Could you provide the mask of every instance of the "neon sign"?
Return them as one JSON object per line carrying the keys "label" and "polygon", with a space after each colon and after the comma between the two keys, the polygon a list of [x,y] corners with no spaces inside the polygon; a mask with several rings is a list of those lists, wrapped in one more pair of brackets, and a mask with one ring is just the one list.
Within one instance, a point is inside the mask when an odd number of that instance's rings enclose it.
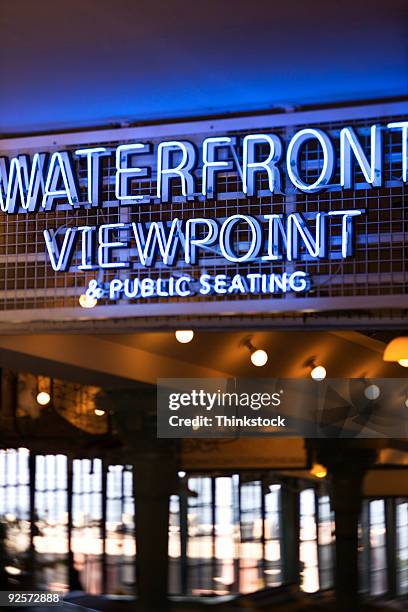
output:
{"label": "neon sign", "polygon": [[[386,130],[399,131],[401,138],[402,183],[408,181],[408,121],[369,126],[369,137],[364,140],[352,127],[344,127],[339,131],[337,144],[326,130],[310,127],[294,132],[286,143],[276,133],[253,133],[242,136],[223,135],[204,138],[199,145],[186,140],[170,140],[157,143],[139,142],[120,144],[116,147],[97,146],[75,150],[0,158],[0,210],[6,214],[52,212],[61,207],[74,209],[103,207],[108,204],[102,200],[102,166],[108,156],[114,167],[114,190],[117,207],[146,207],[159,203],[171,205],[174,200],[174,187],[179,190],[178,200],[216,200],[221,176],[233,171],[239,178],[239,188],[243,197],[251,198],[261,196],[260,179],[262,177],[262,194],[286,194],[290,188],[310,195],[329,188],[350,189],[354,187],[356,171],[362,178],[362,188],[382,187],[384,179],[383,156],[383,135]],[[220,218],[215,216],[127,223],[123,222],[44,229],[45,253],[54,272],[68,272],[73,266],[80,271],[166,267],[198,265],[203,254],[214,250],[228,265],[257,261],[262,263],[293,262],[303,259],[344,259],[353,255],[356,217],[366,214],[364,209],[331,210],[305,214],[297,211],[284,214],[273,212],[273,203],[268,212],[262,215],[236,214]],[[274,293],[278,291],[307,291],[311,285],[309,275],[293,271],[289,274],[262,274],[256,279],[246,275],[209,275],[173,277],[166,279],[113,279],[107,288],[92,280],[88,289],[91,294],[110,299],[142,297],[163,297],[234,293]],[[305,151],[310,145],[318,152],[311,171],[305,161]],[[335,244],[330,241],[330,224],[341,222],[340,238]],[[143,178],[156,178],[156,193],[143,191]],[[82,192],[76,168],[85,166]],[[248,238],[242,243],[236,237],[242,229]],[[334,183],[338,167],[338,183]]]}

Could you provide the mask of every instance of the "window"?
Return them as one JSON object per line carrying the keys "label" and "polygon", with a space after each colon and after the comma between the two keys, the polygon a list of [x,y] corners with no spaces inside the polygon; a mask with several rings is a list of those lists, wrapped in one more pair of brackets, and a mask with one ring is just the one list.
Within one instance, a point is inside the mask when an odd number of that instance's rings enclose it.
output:
{"label": "window", "polygon": [[309,594],[319,590],[318,548],[316,518],[316,500],[314,488],[301,491],[300,498],[300,548],[301,576],[301,589]]}
{"label": "window", "polygon": [[1,525],[0,538],[0,554],[10,572],[15,574],[22,571],[26,554],[30,546],[30,504],[29,481],[29,451],[23,448],[17,449],[0,450],[0,521]]}
{"label": "window", "polygon": [[397,590],[399,595],[406,595],[408,592],[408,501],[401,499],[396,499],[396,527],[397,549]]}
{"label": "window", "polygon": [[[31,461],[27,449],[0,451],[0,519],[7,519],[14,543],[23,554],[30,551],[30,470],[34,477],[31,486],[34,491],[34,547],[36,558],[36,581],[42,589],[67,590],[78,578],[83,588],[92,593],[134,594],[136,590],[135,562],[136,548],[134,515],[133,468],[126,465],[105,465],[101,458],[68,460],[64,455],[34,455]],[[196,596],[254,592],[265,587],[276,587],[285,583],[282,559],[284,555],[282,503],[283,485],[277,484],[272,474],[241,473],[230,475],[181,477],[178,489],[170,498],[169,545],[169,593]],[[328,495],[319,495],[311,488],[300,492],[300,557],[303,564],[301,582],[304,591],[313,592],[332,586],[333,568],[333,516]],[[366,504],[369,544],[372,593],[383,592],[385,576],[385,530],[384,501],[377,500]],[[399,500],[397,509],[399,580],[401,594],[408,589],[408,538],[407,501]]]}
{"label": "window", "polygon": [[136,581],[135,568],[136,545],[135,540],[134,505],[133,482],[133,470],[131,466],[115,465],[110,465],[106,476],[107,480],[106,491],[106,552],[107,592],[117,594],[131,594],[135,592]]}
{"label": "window", "polygon": [[385,503],[383,499],[370,501],[368,507],[369,531],[369,550],[370,586],[370,594],[376,596],[386,593],[387,589],[387,575],[386,534],[385,511]]}
{"label": "window", "polygon": [[[236,474],[231,476],[187,478],[188,487],[183,489],[179,496],[173,496],[170,501],[169,551],[170,561],[170,587],[173,594],[178,583],[182,593],[197,595],[220,595],[239,592],[250,593],[266,586],[277,586],[283,583],[281,540],[281,485],[267,485],[262,478]],[[183,558],[183,503],[188,509],[188,519],[187,560]],[[179,578],[175,576],[178,566]],[[184,571],[188,577],[183,580]]]}
{"label": "window", "polygon": [[237,582],[238,578],[239,548],[239,528],[238,497],[239,477],[235,475],[231,477],[219,477],[215,479],[215,564],[214,589],[217,594],[227,594],[238,590]]}
{"label": "window", "polygon": [[240,489],[240,524],[241,530],[240,575],[240,591],[243,593],[249,593],[260,589],[264,587],[263,565],[263,517],[262,482],[258,480],[247,482],[242,482]]}
{"label": "window", "polygon": [[188,479],[189,492],[188,497],[188,538],[187,553],[188,575],[188,591],[194,595],[214,594],[213,574],[214,544],[213,538],[214,532],[214,513],[213,509],[214,489],[214,479],[207,477],[198,477]]}
{"label": "window", "polygon": [[319,588],[322,590],[331,588],[333,585],[334,561],[334,533],[335,529],[334,520],[334,513],[331,509],[330,498],[327,494],[318,497],[318,549],[319,571]]}
{"label": "window", "polygon": [[[180,522],[181,523],[180,495],[173,495],[170,497],[169,508],[169,538],[168,545],[169,567],[169,594],[177,594],[184,593],[184,585],[182,581],[182,573],[183,569],[182,565],[181,538]],[[185,563],[185,557],[183,557],[183,563]],[[183,496],[185,499],[185,491]]]}
{"label": "window", "polygon": [[264,498],[265,502],[264,541],[264,564],[265,586],[270,587],[276,587],[281,585],[284,581],[282,564],[281,527],[281,486],[277,484],[272,484],[266,489]]}
{"label": "window", "polygon": [[[0,560],[12,560],[15,575],[23,570],[31,571],[31,552],[34,556],[34,578],[38,587],[47,590],[66,591],[70,585],[74,588],[82,588],[92,593],[107,592],[121,594],[133,594],[135,590],[135,562],[136,546],[134,528],[133,472],[131,466],[113,465],[106,471],[100,458],[70,460],[64,455],[32,455],[32,461],[28,449],[0,450],[0,524],[4,522],[4,529],[0,529]],[[34,490],[32,516],[30,509],[30,487]],[[31,551],[30,536],[33,535],[33,547]],[[31,532],[31,519],[35,525]],[[33,479],[30,484],[30,471]]]}
{"label": "window", "polygon": [[68,550],[68,511],[67,488],[67,457],[63,455],[37,455],[35,466],[35,504],[36,530],[37,534],[34,538],[34,546],[36,557],[36,584],[47,590],[58,590],[63,591],[68,589],[68,569],[66,561]]}
{"label": "window", "polygon": [[102,519],[102,463],[100,459],[74,459],[72,466],[73,470],[72,493],[72,549],[75,569],[79,572],[81,587],[88,592],[96,594],[102,592],[102,563],[103,545],[101,529]]}

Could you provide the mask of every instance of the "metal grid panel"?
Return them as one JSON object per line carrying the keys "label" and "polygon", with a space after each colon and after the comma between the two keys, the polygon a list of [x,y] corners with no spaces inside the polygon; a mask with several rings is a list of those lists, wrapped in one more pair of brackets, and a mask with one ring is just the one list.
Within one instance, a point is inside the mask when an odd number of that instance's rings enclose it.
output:
{"label": "metal grid panel", "polygon": [[[164,277],[185,273],[195,277],[204,272],[210,274],[282,273],[290,267],[284,262],[270,263],[259,260],[237,264],[225,261],[214,249],[201,257],[199,266],[190,266],[179,260],[176,267],[171,269],[159,263],[151,271],[138,264],[131,248],[128,254],[132,262],[132,269],[97,272],[84,272],[77,269],[80,260],[75,260],[69,273],[54,272],[45,253],[43,229],[63,226],[96,225],[107,223],[181,219],[197,216],[222,218],[237,213],[258,216],[270,213],[302,212],[306,218],[319,211],[365,208],[367,213],[355,220],[356,250],[354,256],[344,260],[334,254],[331,259],[311,260],[304,253],[301,260],[291,264],[292,269],[303,270],[311,275],[313,284],[307,295],[312,308],[318,307],[319,299],[329,297],[402,295],[406,293],[407,277],[407,222],[405,210],[406,185],[402,183],[401,133],[384,131],[384,185],[381,189],[368,187],[361,172],[356,170],[354,190],[340,190],[338,166],[332,185],[322,193],[306,194],[297,192],[287,184],[285,195],[267,193],[266,177],[258,176],[258,186],[264,190],[259,197],[245,198],[241,191],[242,187],[239,175],[235,170],[219,176],[217,201],[185,201],[177,184],[173,189],[174,203],[161,203],[157,200],[131,206],[119,206],[114,195],[115,168],[113,155],[103,159],[102,209],[61,206],[54,212],[32,214],[0,215],[0,307],[3,311],[49,309],[78,306],[78,298],[90,280],[97,277],[105,283],[115,277]],[[336,111],[333,110],[333,122],[312,124],[327,131],[334,137],[337,147],[339,130],[350,123],[357,129],[364,144],[368,148],[369,126],[376,122],[384,124],[404,117],[380,117],[368,120],[336,121]],[[214,295],[208,297],[197,295],[190,298],[144,298],[143,303],[186,301],[260,300],[264,295],[230,295],[226,296]],[[319,148],[309,144],[304,147],[303,163],[305,175],[310,182],[319,171]],[[133,193],[149,193],[154,197],[156,189],[154,168],[152,179],[132,180],[131,189]],[[76,159],[75,163],[80,182],[81,199],[85,200],[86,161]],[[266,128],[252,131],[272,131],[281,135],[285,142],[295,130],[306,126],[300,125],[287,128]],[[329,240],[339,242],[341,234],[341,221],[332,220],[329,226]],[[237,246],[244,247],[249,238],[247,230],[241,226],[236,233]],[[202,133],[188,139],[199,143],[207,135]],[[146,128],[146,139],[157,144],[162,139],[149,137],[149,128]],[[276,293],[271,300],[285,300],[289,295]],[[114,316],[117,306],[106,301]],[[304,294],[290,294],[290,298],[305,298]],[[104,145],[113,149],[120,143],[112,142]],[[196,191],[201,187],[199,178]]]}

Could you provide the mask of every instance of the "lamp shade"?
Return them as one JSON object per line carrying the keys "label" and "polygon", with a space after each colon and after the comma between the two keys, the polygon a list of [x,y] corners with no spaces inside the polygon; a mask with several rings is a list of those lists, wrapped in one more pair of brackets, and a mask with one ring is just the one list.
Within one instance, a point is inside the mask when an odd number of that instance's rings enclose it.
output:
{"label": "lamp shade", "polygon": [[408,360],[408,336],[401,336],[392,340],[387,346],[384,352],[383,359],[388,362],[399,362],[403,360]]}

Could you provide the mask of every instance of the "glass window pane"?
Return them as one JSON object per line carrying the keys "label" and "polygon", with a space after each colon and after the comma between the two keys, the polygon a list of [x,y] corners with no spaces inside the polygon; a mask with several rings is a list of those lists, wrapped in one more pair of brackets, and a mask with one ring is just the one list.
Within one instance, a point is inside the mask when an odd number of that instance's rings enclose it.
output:
{"label": "glass window pane", "polygon": [[302,568],[301,573],[301,589],[308,593],[316,592],[319,588],[318,553],[317,531],[316,518],[316,498],[314,489],[307,489],[300,492],[300,560]]}

